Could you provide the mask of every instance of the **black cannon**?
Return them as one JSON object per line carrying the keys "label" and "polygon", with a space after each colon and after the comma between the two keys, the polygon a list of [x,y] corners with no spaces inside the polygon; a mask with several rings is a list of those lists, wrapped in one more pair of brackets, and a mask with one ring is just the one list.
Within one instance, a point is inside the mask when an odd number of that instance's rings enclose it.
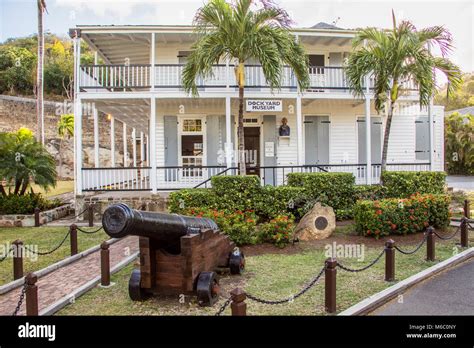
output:
{"label": "black cannon", "polygon": [[104,229],[109,236],[119,238],[129,235],[139,236],[140,258],[140,270],[133,270],[129,284],[129,293],[132,300],[143,300],[151,294],[187,294],[196,293],[200,305],[211,305],[216,302],[219,294],[219,283],[214,269],[228,267],[231,274],[240,274],[246,265],[244,256],[227,236],[219,232],[216,223],[210,219],[184,216],[180,215],[134,210],[124,204],[115,204],[106,209],[103,215],[102,222]]}

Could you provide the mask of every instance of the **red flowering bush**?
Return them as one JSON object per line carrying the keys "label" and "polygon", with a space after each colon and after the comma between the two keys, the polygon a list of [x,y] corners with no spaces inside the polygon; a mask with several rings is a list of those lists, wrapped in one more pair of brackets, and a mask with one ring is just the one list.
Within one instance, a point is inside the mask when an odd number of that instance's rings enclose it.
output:
{"label": "red flowering bush", "polygon": [[280,215],[266,223],[259,225],[259,238],[261,242],[266,242],[274,244],[279,247],[282,248],[292,240],[292,234],[294,227],[294,223],[293,219],[285,215]]}
{"label": "red flowering bush", "polygon": [[363,200],[357,202],[354,208],[354,214],[356,225],[356,230],[361,234],[367,236],[372,236],[376,238],[392,234],[406,234],[419,232],[424,230],[431,225],[437,228],[443,228],[447,226],[449,222],[449,197],[445,195],[439,195],[427,194],[423,195],[415,194],[409,198],[401,199],[392,198],[373,201]]}
{"label": "red flowering bush", "polygon": [[221,231],[228,235],[230,239],[234,241],[237,245],[256,244],[258,240],[256,230],[257,220],[257,216],[254,211],[250,210],[242,211],[239,210],[235,211],[211,209],[212,208],[189,208],[183,212],[184,215],[209,218],[215,221]]}

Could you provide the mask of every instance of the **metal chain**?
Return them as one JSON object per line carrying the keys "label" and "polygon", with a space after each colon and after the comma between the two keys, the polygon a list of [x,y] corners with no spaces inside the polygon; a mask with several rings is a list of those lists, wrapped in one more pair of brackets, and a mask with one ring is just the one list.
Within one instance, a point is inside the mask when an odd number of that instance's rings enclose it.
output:
{"label": "metal chain", "polygon": [[295,295],[284,299],[278,300],[267,300],[259,298],[250,294],[246,293],[247,298],[259,303],[273,305],[279,304],[288,303],[295,299],[296,299],[304,294],[311,288],[315,285],[320,278],[324,272],[327,266],[323,266],[319,273],[312,279],[310,283],[303,288],[302,290]]}
{"label": "metal chain", "polygon": [[229,297],[220,308],[215,314],[215,316],[220,316],[225,310],[229,305],[231,303],[232,299],[233,298]]}
{"label": "metal chain", "polygon": [[353,273],[357,272],[361,272],[366,270],[375,265],[381,258],[384,254],[385,253],[385,249],[383,249],[381,253],[370,263],[368,265],[358,269],[352,269],[346,266],[345,266],[338,261],[337,262],[337,267],[338,267],[345,271],[349,272],[353,272]]}
{"label": "metal chain", "polygon": [[456,230],[453,234],[448,237],[442,236],[438,234],[435,230],[433,232],[439,239],[444,240],[450,240],[454,238],[459,232],[460,230],[460,226],[458,226]]}
{"label": "metal chain", "polygon": [[77,230],[78,230],[83,233],[88,234],[93,234],[98,232],[103,229],[103,226],[102,226],[96,230],[92,231],[90,231],[84,230],[77,226]]}
{"label": "metal chain", "polygon": [[60,244],[50,251],[46,252],[41,252],[32,250],[26,246],[22,247],[25,249],[34,254],[40,255],[41,256],[50,254],[54,252],[60,248],[63,245],[70,233],[70,231],[69,230],[63,239]]}
{"label": "metal chain", "polygon": [[13,250],[13,247],[9,247],[11,248],[6,252],[5,256],[3,256],[0,260],[0,262],[4,261]]}
{"label": "metal chain", "polygon": [[408,255],[416,253],[424,244],[426,241],[428,236],[429,235],[425,234],[424,238],[420,244],[413,250],[412,251],[408,251],[401,249],[397,246],[395,244],[394,248],[401,253],[405,255]]}
{"label": "metal chain", "polygon": [[27,281],[25,277],[25,281],[20,295],[19,300],[15,309],[15,310],[12,315],[15,316],[17,315],[20,309],[24,299],[27,287]]}
{"label": "metal chain", "polygon": [[68,215],[61,218],[54,220],[56,221],[68,219],[68,220],[71,219],[75,219],[79,217],[85,213],[88,209],[89,208],[85,208],[83,211],[78,214],[73,216],[72,218]]}

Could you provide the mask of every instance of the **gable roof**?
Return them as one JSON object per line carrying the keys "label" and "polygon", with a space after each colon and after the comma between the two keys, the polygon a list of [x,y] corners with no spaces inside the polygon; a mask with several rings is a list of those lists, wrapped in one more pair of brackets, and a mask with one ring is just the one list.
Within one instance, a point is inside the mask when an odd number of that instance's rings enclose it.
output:
{"label": "gable roof", "polygon": [[342,30],[342,28],[340,28],[332,24],[329,24],[324,22],[320,22],[316,24],[313,26],[309,28],[312,29],[327,29]]}

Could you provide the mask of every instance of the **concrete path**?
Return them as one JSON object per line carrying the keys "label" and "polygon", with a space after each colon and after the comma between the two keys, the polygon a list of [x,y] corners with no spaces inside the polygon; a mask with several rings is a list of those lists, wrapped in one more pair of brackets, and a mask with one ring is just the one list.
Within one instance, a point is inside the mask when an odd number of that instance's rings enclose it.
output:
{"label": "concrete path", "polygon": [[[39,309],[40,312],[65,296],[69,295],[75,290],[100,275],[100,251],[96,251],[87,256],[54,271],[40,278],[37,283],[38,287]],[[111,268],[138,250],[138,237],[130,236],[110,245],[110,264]],[[15,309],[19,299],[21,288],[17,288],[5,294],[0,296],[0,315],[12,315]],[[19,315],[25,315],[25,303],[23,302]]]}
{"label": "concrete path", "polygon": [[[473,258],[455,267],[447,270],[415,286],[400,296],[370,314],[371,315],[474,315],[474,258]],[[398,302],[402,299],[402,303]]]}
{"label": "concrete path", "polygon": [[448,175],[446,179],[446,180],[448,187],[452,188],[455,190],[457,190],[474,191],[474,176],[460,176]]}

